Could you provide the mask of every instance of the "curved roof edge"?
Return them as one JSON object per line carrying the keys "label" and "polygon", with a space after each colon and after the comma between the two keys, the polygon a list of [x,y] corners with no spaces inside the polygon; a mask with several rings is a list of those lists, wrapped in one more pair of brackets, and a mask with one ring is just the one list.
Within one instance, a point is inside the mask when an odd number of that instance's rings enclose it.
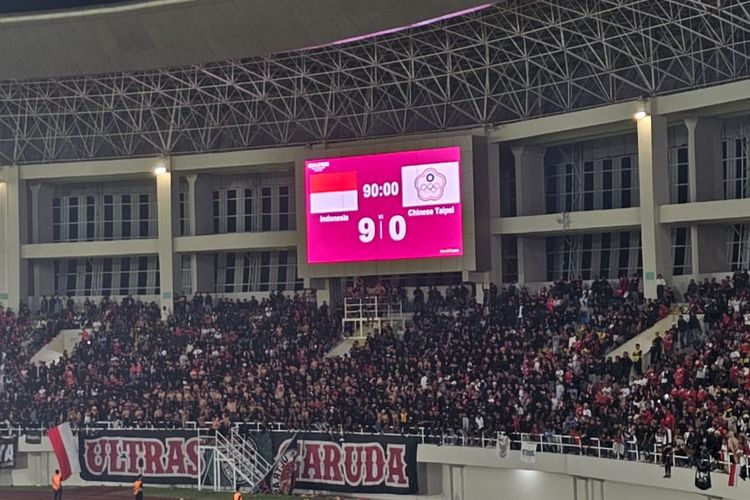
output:
{"label": "curved roof edge", "polygon": [[28,80],[151,70],[209,63],[220,60],[246,58],[353,41],[466,13],[489,6],[492,2],[484,0],[363,0],[215,0],[211,2],[192,0],[149,0],[77,9],[0,16],[0,46],[11,49],[0,51],[0,74],[3,80]]}

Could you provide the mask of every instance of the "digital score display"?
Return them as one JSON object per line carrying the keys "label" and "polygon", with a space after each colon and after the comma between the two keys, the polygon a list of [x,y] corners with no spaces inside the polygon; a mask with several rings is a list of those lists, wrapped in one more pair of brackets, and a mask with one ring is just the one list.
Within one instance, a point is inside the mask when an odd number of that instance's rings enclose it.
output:
{"label": "digital score display", "polygon": [[460,147],[443,148],[360,156],[308,160],[305,164],[306,215],[307,225],[307,261],[312,264],[440,257],[454,257],[463,255],[462,213],[460,182]]}

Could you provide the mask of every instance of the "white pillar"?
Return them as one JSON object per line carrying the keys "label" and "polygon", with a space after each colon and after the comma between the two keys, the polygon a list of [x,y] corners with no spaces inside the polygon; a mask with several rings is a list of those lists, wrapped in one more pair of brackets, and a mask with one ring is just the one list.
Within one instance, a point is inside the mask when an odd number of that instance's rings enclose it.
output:
{"label": "white pillar", "polygon": [[669,202],[667,154],[667,122],[664,116],[650,115],[637,121],[639,178],[640,182],[641,238],[643,261],[644,295],[648,298],[656,298],[656,278],[661,273],[668,282],[672,274],[671,249],[671,234],[668,226],[659,223],[659,207]]}
{"label": "white pillar", "polygon": [[[173,247],[173,236],[176,232],[177,221],[174,215],[173,205],[177,199],[176,191],[179,182],[172,182],[173,174],[167,165],[167,172],[156,175],[157,195],[159,265],[162,315],[169,314],[173,309],[175,289],[179,289],[179,276],[177,276],[179,269]],[[168,164],[169,160],[163,160]]]}
{"label": "white pillar", "polygon": [[6,283],[4,295],[0,295],[0,300],[8,307],[17,311],[20,303],[26,299],[26,264],[21,257],[21,245],[24,240],[25,233],[24,226],[21,219],[26,215],[21,211],[25,197],[24,184],[19,177],[19,169],[15,167],[4,167],[6,209],[5,236],[5,251]]}
{"label": "white pillar", "polygon": [[518,216],[536,215],[545,214],[545,201],[544,164],[545,148],[526,146],[516,146],[511,149],[515,160],[516,203]]}

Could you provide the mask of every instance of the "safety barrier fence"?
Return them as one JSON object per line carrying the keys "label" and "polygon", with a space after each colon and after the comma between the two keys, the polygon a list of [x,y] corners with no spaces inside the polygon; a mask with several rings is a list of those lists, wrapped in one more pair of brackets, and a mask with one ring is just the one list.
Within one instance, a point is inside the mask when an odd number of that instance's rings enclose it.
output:
{"label": "safety barrier fence", "polygon": [[[628,440],[616,443],[611,440],[597,438],[549,434],[513,433],[508,434],[483,432],[476,433],[447,431],[436,434],[429,427],[419,426],[410,428],[402,432],[374,432],[363,428],[344,431],[322,425],[304,431],[290,428],[280,423],[234,423],[231,429],[215,429],[199,426],[197,422],[186,422],[184,426],[165,426],[158,423],[147,426],[122,426],[115,422],[97,422],[77,427],[78,431],[93,432],[100,430],[166,430],[171,429],[194,430],[204,437],[216,434],[224,434],[228,437],[260,432],[327,432],[334,436],[356,435],[401,436],[416,438],[420,444],[432,444],[442,446],[453,446],[491,448],[500,448],[505,442],[509,450],[521,450],[523,443],[537,443],[536,451],[540,453],[567,454],[595,457],[606,459],[636,461],[664,466],[665,460],[671,462],[673,467],[692,467],[694,459],[679,449],[665,455],[662,444],[654,443],[647,448],[642,447],[635,439]],[[46,429],[14,426],[7,423],[0,423],[0,435],[22,435],[30,433],[46,433]],[[722,449],[720,460],[712,459],[714,471],[727,472],[732,461],[727,451]],[[750,478],[750,463],[740,463]]]}

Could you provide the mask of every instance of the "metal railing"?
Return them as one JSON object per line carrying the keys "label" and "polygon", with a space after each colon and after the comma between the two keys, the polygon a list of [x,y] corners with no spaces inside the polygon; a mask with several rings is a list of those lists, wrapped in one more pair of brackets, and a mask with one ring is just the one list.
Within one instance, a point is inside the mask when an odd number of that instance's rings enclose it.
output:
{"label": "metal railing", "polygon": [[342,326],[345,332],[347,331],[347,325],[354,325],[352,336],[356,338],[363,338],[367,336],[366,326],[371,326],[380,330],[383,325],[398,323],[403,327],[405,324],[405,320],[403,306],[401,302],[391,300],[390,297],[367,296],[365,297],[346,297],[344,300],[343,309]]}
{"label": "metal railing", "polygon": [[[208,429],[199,429],[198,433],[200,437],[202,449],[211,449],[215,453],[214,462],[215,467],[222,468],[222,464],[229,466],[231,473],[232,488],[236,489],[238,485],[243,483],[252,487],[262,480],[272,466],[258,451],[252,442],[242,437],[239,433],[237,427],[233,427],[228,434]],[[220,476],[218,469],[214,474],[218,478]],[[219,486],[219,482],[214,481],[214,487]]]}
{"label": "metal railing", "polygon": [[[198,427],[196,422],[188,422],[185,427],[171,428],[196,430],[203,439],[225,440],[254,457],[247,466],[258,472],[267,471],[270,465],[256,450],[250,440],[243,438],[243,434],[263,432],[282,432],[286,433],[305,432],[328,433],[337,438],[349,435],[396,436],[416,438],[420,444],[430,444],[442,446],[497,448],[505,433],[451,431],[433,434],[428,427],[420,426],[412,427],[403,432],[372,432],[361,427],[357,430],[333,429],[322,424],[314,428],[303,430],[287,428],[283,423],[234,423],[228,434],[212,429]],[[537,443],[537,451],[542,453],[579,455],[604,459],[634,461],[662,466],[665,458],[658,442],[644,449],[633,437],[617,446],[613,441],[592,437],[584,437],[555,434],[512,433],[507,435],[509,450],[520,450],[523,443]],[[169,430],[170,428],[156,426],[124,427],[111,422],[97,422],[86,426],[79,426],[76,430],[91,431],[110,429],[133,430]],[[0,422],[0,435],[21,435],[31,432],[46,433],[46,429],[12,426]],[[692,467],[693,458],[677,449],[666,457],[673,467]],[[726,472],[732,462],[727,451],[723,449],[721,459],[712,459],[715,471]],[[740,464],[750,476],[750,463]]]}
{"label": "metal railing", "polygon": [[[81,431],[86,432],[94,432],[104,430],[203,430],[208,429],[199,427],[197,422],[193,421],[188,421],[183,425],[173,425],[167,422],[157,422],[146,425],[133,426],[129,425],[124,425],[120,422],[114,421],[97,421],[80,425],[70,424],[74,433]],[[0,434],[9,435],[22,435],[31,432],[46,434],[49,428],[47,427],[21,426],[0,421]]]}
{"label": "metal railing", "polygon": [[344,318],[354,320],[370,320],[378,318],[389,318],[394,316],[403,314],[403,308],[400,301],[394,301],[376,296],[360,297],[346,297],[344,300]]}

